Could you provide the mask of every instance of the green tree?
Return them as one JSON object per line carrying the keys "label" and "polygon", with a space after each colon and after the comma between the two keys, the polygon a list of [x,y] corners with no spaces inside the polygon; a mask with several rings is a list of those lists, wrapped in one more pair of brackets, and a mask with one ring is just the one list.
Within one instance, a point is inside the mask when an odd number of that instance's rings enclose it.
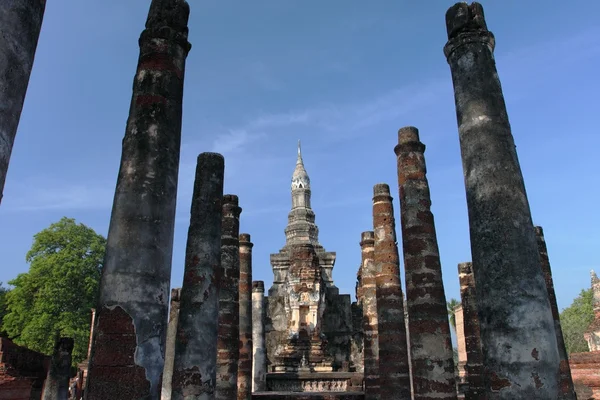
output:
{"label": "green tree", "polygon": [[6,334],[5,330],[3,328],[3,322],[4,316],[6,313],[6,294],[7,294],[9,290],[8,289],[4,287],[2,282],[0,282],[0,336],[5,336]]}
{"label": "green tree", "polygon": [[64,217],[58,222],[36,234],[31,248],[25,257],[30,266],[29,272],[20,274],[8,284],[15,286],[6,296],[7,312],[4,318],[4,329],[15,343],[46,354],[51,354],[56,334],[74,338],[73,363],[78,363],[86,358],[90,327],[91,308],[95,307],[106,242],[105,238],[83,224],[76,224],[75,220]]}
{"label": "green tree", "polygon": [[591,288],[587,290],[582,290],[577,298],[575,298],[572,304],[560,313],[560,318],[561,326],[566,347],[568,353],[581,352],[590,351],[583,336],[584,333],[594,320],[593,303],[593,293]]}
{"label": "green tree", "polygon": [[456,332],[456,323],[455,310],[457,306],[461,304],[457,299],[451,298],[450,301],[447,301],[447,309],[451,326]]}

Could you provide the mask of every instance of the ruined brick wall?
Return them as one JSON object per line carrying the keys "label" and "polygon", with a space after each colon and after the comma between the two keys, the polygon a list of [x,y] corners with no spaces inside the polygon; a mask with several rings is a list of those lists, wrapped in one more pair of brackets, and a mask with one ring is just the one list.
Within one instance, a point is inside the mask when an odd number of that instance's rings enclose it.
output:
{"label": "ruined brick wall", "polygon": [[42,354],[17,345],[7,338],[0,338],[0,399],[5,400],[23,400],[40,399],[49,363],[49,357]]}
{"label": "ruined brick wall", "polygon": [[569,362],[573,381],[578,400],[600,400],[600,351],[590,351],[592,352],[578,353],[572,353],[569,357]]}

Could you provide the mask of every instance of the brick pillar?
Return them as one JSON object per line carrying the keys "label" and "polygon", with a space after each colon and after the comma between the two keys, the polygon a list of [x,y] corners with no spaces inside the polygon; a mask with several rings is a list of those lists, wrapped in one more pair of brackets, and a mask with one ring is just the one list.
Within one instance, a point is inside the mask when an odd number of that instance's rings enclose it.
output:
{"label": "brick pillar", "polygon": [[253,348],[252,367],[252,392],[261,392],[266,390],[266,378],[267,368],[265,336],[264,325],[264,281],[252,281],[252,344]]}
{"label": "brick pillar", "polygon": [[165,363],[163,371],[161,394],[161,400],[171,400],[172,384],[172,380],[174,363],[177,328],[179,317],[181,290],[181,288],[175,288],[171,290],[170,307],[165,352]]}
{"label": "brick pillar", "polygon": [[388,184],[378,184],[374,186],[373,209],[374,233],[374,260],[377,272],[376,277],[376,291],[378,322],[379,356],[379,371],[380,393],[381,399],[400,400],[411,399],[410,383],[403,298],[399,273],[399,259],[396,241],[395,222],[393,211],[392,199]]}
{"label": "brick pillar", "polygon": [[171,399],[176,400],[188,399],[191,395],[204,400],[214,399],[216,375],[218,303],[219,291],[218,275],[220,271],[221,255],[221,231],[224,165],[224,158],[218,153],[201,153],[198,158],[187,241],[183,285],[181,289],[179,318],[176,337]]}
{"label": "brick pillar", "polygon": [[239,220],[241,209],[238,205],[238,197],[234,195],[225,195],[223,199],[222,234],[221,263],[221,270],[219,286],[219,316],[217,350],[217,367],[216,400],[231,400],[237,398],[237,382],[239,351],[239,281],[240,277]]}
{"label": "brick pillar", "polygon": [[436,399],[457,399],[452,346],[446,299],[442,278],[442,272],[433,214],[431,210],[431,202],[424,155],[425,145],[420,142],[417,127],[404,127],[398,131],[398,144],[394,150],[397,157],[398,184],[399,188],[403,250],[405,269],[406,293],[409,321],[410,348],[414,397],[415,400]]}
{"label": "brick pillar", "polygon": [[10,158],[24,102],[34,59],[46,4],[46,0],[1,0],[0,5],[0,61],[0,114],[0,203],[3,196],[3,191]]}
{"label": "brick pillar", "polygon": [[560,360],[559,395],[558,400],[577,400],[572,379],[570,367],[568,361],[568,357],[562,331],[559,314],[553,282],[552,274],[546,245],[542,226],[535,226],[536,238],[541,261],[542,272],[545,280],[553,318]]}
{"label": "brick pillar", "polygon": [[376,277],[377,273],[374,258],[374,246],[375,240],[373,231],[367,231],[361,233],[361,255],[362,261],[361,270],[363,318],[364,350],[364,374],[365,400],[379,400],[379,378],[378,374],[379,362],[378,324],[377,313],[376,282]]}
{"label": "brick pillar", "polygon": [[250,400],[252,389],[252,250],[253,244],[251,240],[250,234],[242,233],[239,237],[240,276],[239,285],[239,351],[238,374],[238,400]]}
{"label": "brick pillar", "polygon": [[90,367],[87,400],[159,399],[161,388],[170,284],[181,134],[182,104],[185,60],[191,45],[187,42],[189,7],[184,0],[152,0],[145,28],[139,40],[140,52],[126,132],[122,144],[122,155],[108,234],[105,259],[101,281]]}
{"label": "brick pillar", "polygon": [[490,399],[557,399],[558,393],[559,359],[552,315],[542,272],[528,200],[493,55],[494,36],[487,28],[481,4],[457,3],[446,12],[446,23],[449,40],[444,49],[452,74],[469,217],[472,260],[477,269],[475,276],[486,381],[486,390]]}
{"label": "brick pillar", "polygon": [[465,400],[486,400],[487,396],[485,392],[484,378],[483,357],[480,333],[480,327],[477,306],[477,295],[475,289],[475,281],[471,262],[458,263],[458,270],[460,285],[461,302],[463,315],[463,324],[467,361],[465,368],[467,375],[468,388],[465,394]]}
{"label": "brick pillar", "polygon": [[66,400],[69,396],[69,382],[71,374],[72,352],[74,345],[74,340],[71,338],[57,338],[44,385],[42,400]]}

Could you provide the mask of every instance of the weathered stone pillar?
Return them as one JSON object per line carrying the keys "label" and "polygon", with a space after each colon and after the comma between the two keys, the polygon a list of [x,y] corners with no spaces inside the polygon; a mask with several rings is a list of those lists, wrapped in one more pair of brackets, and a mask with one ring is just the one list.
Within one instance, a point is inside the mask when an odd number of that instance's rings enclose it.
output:
{"label": "weathered stone pillar", "polygon": [[217,367],[216,400],[231,400],[237,398],[237,382],[239,351],[239,288],[240,270],[239,237],[239,218],[242,210],[238,205],[238,197],[234,195],[225,195],[223,199],[222,232],[221,267],[219,286],[219,316],[217,350]]}
{"label": "weathered stone pillar", "polygon": [[221,236],[224,160],[220,154],[212,153],[201,153],[198,158],[187,241],[183,285],[181,289],[179,319],[177,329],[171,396],[172,400],[195,399],[209,400],[215,398],[216,365],[217,351],[217,334],[219,287],[218,277],[221,260]]}
{"label": "weathered stone pillar", "polygon": [[0,201],[1,203],[10,158],[24,102],[34,59],[46,4],[46,0],[1,0],[0,5]]}
{"label": "weathered stone pillar", "polygon": [[486,400],[487,396],[485,392],[483,360],[483,356],[481,344],[479,319],[477,309],[477,300],[475,288],[475,281],[471,262],[458,263],[458,269],[463,319],[463,325],[466,351],[467,361],[465,367],[467,374],[468,389],[465,395],[465,400]]}
{"label": "weathered stone pillar", "polygon": [[162,379],[170,281],[181,135],[182,103],[185,61],[191,45],[187,42],[189,7],[184,0],[152,0],[145,29],[139,38],[140,53],[125,136],[122,143],[123,149],[107,241],[105,259],[101,281],[86,400],[159,399]]}
{"label": "weathered stone pillar", "polygon": [[404,315],[403,297],[399,273],[399,256],[396,242],[395,221],[393,211],[392,199],[388,184],[378,184],[374,186],[373,209],[374,233],[374,261],[377,272],[376,277],[376,291],[378,322],[379,356],[379,378],[381,399],[402,400],[411,398],[406,331]]}
{"label": "weathered stone pillar", "polygon": [[165,351],[165,363],[163,371],[161,394],[161,400],[171,400],[173,368],[174,366],[175,348],[176,338],[180,306],[181,288],[171,289],[170,308]]}
{"label": "weathered stone pillar", "polygon": [[90,332],[88,346],[87,359],[89,360],[91,353],[92,346],[93,340],[93,334],[95,323],[96,311],[93,307],[91,310],[91,317]]}
{"label": "weathered stone pillar", "polygon": [[414,400],[437,399],[457,399],[452,346],[445,293],[443,284],[440,258],[433,215],[431,211],[431,201],[424,155],[425,145],[420,142],[417,127],[404,127],[398,131],[398,144],[394,150],[397,157],[397,166],[400,203],[403,251],[405,268],[406,294],[409,319],[409,330]]}
{"label": "weathered stone pillar", "polygon": [[71,374],[72,352],[74,345],[74,340],[71,338],[57,338],[55,345],[53,354],[51,358],[47,376],[44,385],[42,400],[67,400],[69,396],[69,382]]}
{"label": "weathered stone pillar", "polygon": [[545,280],[553,318],[560,361],[559,394],[558,400],[577,400],[573,383],[565,344],[561,326],[559,312],[553,282],[552,274],[542,226],[535,226],[536,238],[541,261],[542,272]]}
{"label": "weathered stone pillar", "polygon": [[252,389],[252,302],[252,250],[253,244],[250,240],[250,234],[242,233],[239,238],[240,275],[239,286],[239,351],[238,374],[238,400],[250,400]]}
{"label": "weathered stone pillar", "polygon": [[530,210],[493,55],[494,35],[487,29],[481,4],[456,3],[445,15],[449,40],[444,49],[452,74],[469,215],[472,261],[477,269],[475,275],[482,344],[484,357],[486,390],[490,399],[555,399],[558,395],[559,360],[550,305],[540,266],[540,262]]}
{"label": "weathered stone pillar", "polygon": [[252,367],[252,392],[261,392],[266,390],[266,375],[267,371],[266,356],[266,350],[264,324],[264,281],[252,281],[252,344],[253,348]]}
{"label": "weathered stone pillar", "polygon": [[362,263],[361,270],[363,321],[364,353],[364,380],[365,400],[379,400],[379,376],[378,374],[379,360],[378,326],[377,309],[376,286],[376,277],[377,273],[374,258],[374,246],[375,240],[373,231],[367,231],[361,233],[361,243],[360,241]]}

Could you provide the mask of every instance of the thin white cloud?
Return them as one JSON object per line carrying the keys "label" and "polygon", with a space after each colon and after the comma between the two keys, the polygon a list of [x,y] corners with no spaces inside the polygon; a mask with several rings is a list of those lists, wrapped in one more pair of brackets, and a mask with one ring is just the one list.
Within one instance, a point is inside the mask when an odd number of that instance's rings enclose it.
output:
{"label": "thin white cloud", "polygon": [[35,211],[84,209],[111,209],[114,193],[114,185],[105,184],[103,185],[85,185],[76,183],[67,185],[55,183],[54,181],[51,187],[46,183],[42,184],[38,181],[29,181],[11,189],[11,196],[6,196],[2,206],[2,211],[14,212]]}

